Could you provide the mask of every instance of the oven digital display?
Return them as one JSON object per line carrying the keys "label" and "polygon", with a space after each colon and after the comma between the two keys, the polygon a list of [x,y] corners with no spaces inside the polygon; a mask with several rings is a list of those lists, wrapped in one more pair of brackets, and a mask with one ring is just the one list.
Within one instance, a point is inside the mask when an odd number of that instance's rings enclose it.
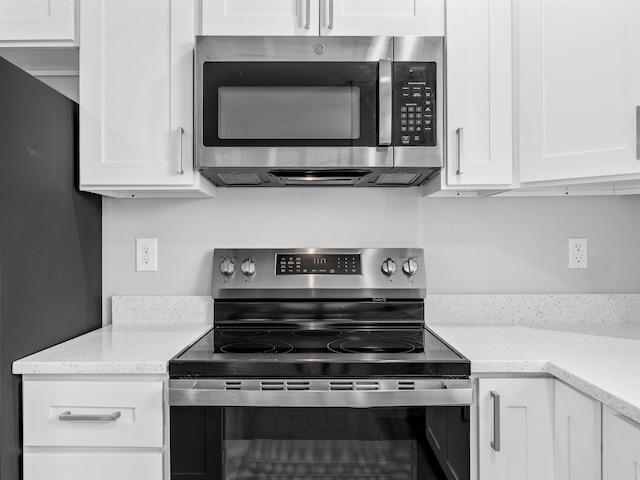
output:
{"label": "oven digital display", "polygon": [[276,254],[276,275],[312,275],[316,274],[343,275],[362,275],[361,254],[310,254]]}

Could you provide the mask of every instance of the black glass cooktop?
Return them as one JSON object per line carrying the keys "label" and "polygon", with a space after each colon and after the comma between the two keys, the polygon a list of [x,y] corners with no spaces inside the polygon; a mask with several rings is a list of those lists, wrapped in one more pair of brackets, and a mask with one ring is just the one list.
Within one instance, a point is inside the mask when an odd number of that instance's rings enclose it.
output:
{"label": "black glass cooktop", "polygon": [[411,376],[448,376],[453,377],[468,376],[470,372],[469,361],[448,346],[429,330],[422,328],[388,329],[278,329],[274,330],[258,329],[245,330],[234,328],[219,328],[211,330],[189,348],[170,361],[169,370],[171,378],[222,377],[284,377],[301,376],[308,377],[329,375],[350,377],[402,375]]}

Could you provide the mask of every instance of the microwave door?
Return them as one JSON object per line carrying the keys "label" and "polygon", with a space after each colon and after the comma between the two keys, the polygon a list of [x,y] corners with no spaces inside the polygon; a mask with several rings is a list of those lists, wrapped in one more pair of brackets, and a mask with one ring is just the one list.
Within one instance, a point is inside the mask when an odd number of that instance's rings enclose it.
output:
{"label": "microwave door", "polygon": [[202,110],[202,145],[199,144],[199,167],[227,167],[284,169],[389,168],[393,165],[391,121],[392,99],[392,65],[389,60],[358,62],[205,62],[203,66]]}

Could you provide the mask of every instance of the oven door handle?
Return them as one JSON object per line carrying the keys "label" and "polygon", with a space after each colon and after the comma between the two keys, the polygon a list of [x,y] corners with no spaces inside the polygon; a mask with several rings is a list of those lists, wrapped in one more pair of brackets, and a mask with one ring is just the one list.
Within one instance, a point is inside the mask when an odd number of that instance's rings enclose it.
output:
{"label": "oven door handle", "polygon": [[398,389],[375,389],[366,385],[355,390],[348,390],[343,380],[336,380],[336,385],[330,390],[313,388],[316,382],[310,380],[310,385],[305,387],[299,386],[304,380],[290,380],[297,385],[290,389],[280,388],[275,385],[278,381],[268,381],[267,389],[259,389],[252,385],[244,389],[236,384],[231,387],[223,387],[225,383],[234,381],[226,380],[205,380],[171,380],[169,387],[169,406],[246,406],[269,407],[341,407],[362,408],[396,406],[471,406],[473,396],[470,381],[465,379],[459,380],[427,380],[428,386],[405,387],[400,380]]}

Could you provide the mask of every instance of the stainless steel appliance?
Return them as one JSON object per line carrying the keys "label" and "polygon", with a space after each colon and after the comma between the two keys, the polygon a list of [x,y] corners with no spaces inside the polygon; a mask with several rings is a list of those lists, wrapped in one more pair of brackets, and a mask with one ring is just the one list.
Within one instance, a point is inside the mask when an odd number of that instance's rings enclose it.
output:
{"label": "stainless steel appliance", "polygon": [[443,38],[436,37],[197,37],[195,53],[195,141],[196,167],[214,184],[224,186],[347,185],[363,186],[404,186],[421,184],[443,166],[442,50]]}
{"label": "stainless steel appliance", "polygon": [[78,191],[78,104],[48,86],[4,58],[0,59],[0,249],[0,479],[5,480],[19,480],[23,478],[22,423],[22,376],[11,374],[14,361],[102,326],[102,201],[100,196]]}
{"label": "stainless steel appliance", "polygon": [[424,324],[425,269],[422,249],[239,249],[214,251],[212,293],[214,300],[215,328],[169,362],[169,390],[172,479],[292,479],[297,478],[469,480],[469,410],[472,399],[469,361],[437,337]]}

